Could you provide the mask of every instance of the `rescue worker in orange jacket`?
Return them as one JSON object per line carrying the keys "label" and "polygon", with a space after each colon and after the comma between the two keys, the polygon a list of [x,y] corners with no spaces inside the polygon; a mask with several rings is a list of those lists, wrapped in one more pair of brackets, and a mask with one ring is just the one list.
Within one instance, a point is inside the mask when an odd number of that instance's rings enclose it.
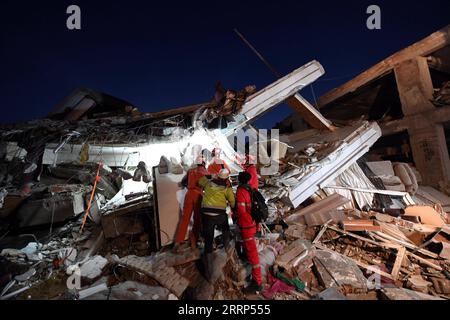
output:
{"label": "rescue worker in orange jacket", "polygon": [[190,235],[191,247],[195,248],[199,238],[201,222],[201,215],[200,215],[202,200],[202,189],[198,184],[199,180],[208,174],[208,173],[205,167],[205,159],[201,156],[199,156],[196,161],[196,167],[188,170],[186,177],[187,179],[187,188],[188,190],[185,197],[183,211],[183,215],[176,234],[175,243],[176,247],[184,241],[192,215],[194,211],[194,224]]}
{"label": "rescue worker in orange jacket", "polygon": [[220,172],[223,169],[227,169],[230,175],[231,171],[227,164],[220,158],[221,153],[221,149],[219,148],[215,148],[212,152],[212,157],[213,157],[208,167],[208,173],[213,176],[217,176]]}
{"label": "rescue worker in orange jacket", "polygon": [[248,287],[243,290],[247,293],[251,293],[262,290],[262,278],[258,252],[255,238],[256,228],[256,224],[251,215],[252,201],[252,197],[249,191],[251,187],[248,185],[252,175],[246,172],[241,172],[238,177],[239,185],[236,194],[236,206],[235,215],[237,219],[237,223],[240,229],[241,236],[248,261],[252,266],[252,282]]}

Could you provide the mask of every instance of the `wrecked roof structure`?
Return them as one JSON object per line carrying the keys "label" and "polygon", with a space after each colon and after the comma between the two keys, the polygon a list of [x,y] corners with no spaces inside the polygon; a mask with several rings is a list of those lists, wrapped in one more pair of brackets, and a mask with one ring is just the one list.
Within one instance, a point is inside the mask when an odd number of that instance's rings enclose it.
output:
{"label": "wrecked roof structure", "polygon": [[[450,178],[450,167],[447,137],[450,113],[447,107],[448,83],[450,79],[450,26],[446,26],[425,38],[395,53],[371,67],[347,82],[323,95],[318,101],[318,107],[327,118],[342,124],[355,119],[365,119],[378,122],[382,130],[383,137],[375,146],[373,150],[387,159],[388,153],[391,160],[414,161],[426,184],[438,187],[439,183],[447,183]],[[402,159],[402,151],[400,147],[407,143],[412,157]],[[299,120],[287,119],[282,126],[286,127],[295,123]]]}
{"label": "wrecked roof structure", "polygon": [[[332,123],[297,92],[318,79],[325,71],[318,61],[312,61],[259,91],[251,85],[240,91],[226,90],[218,84],[213,101],[154,113],[142,113],[130,103],[86,89],[76,90],[50,113],[48,118],[21,124],[1,126],[0,225],[0,299],[132,299],[139,300],[198,299],[202,300],[245,299],[305,300],[312,299],[447,299],[449,294],[448,214],[450,199],[446,194],[421,183],[426,180],[409,163],[371,160],[366,155],[383,134],[378,122],[362,120],[345,123]],[[258,250],[264,281],[263,291],[255,295],[243,294],[251,268],[239,248],[230,254],[221,249],[213,252],[212,278],[207,282],[198,263],[203,249],[184,246],[175,251],[170,249],[181,217],[185,192],[181,184],[186,171],[194,165],[198,152],[221,147],[224,161],[232,168],[231,183],[236,190],[236,174],[242,170],[238,160],[244,158],[245,141],[235,140],[237,130],[242,128],[257,136],[256,144],[261,145],[258,156],[259,186],[269,209],[269,217],[262,226],[262,234],[258,239]],[[285,101],[304,117],[313,129],[277,136],[257,131],[250,123]],[[269,170],[264,157],[276,161],[277,170]],[[231,225],[237,247],[241,241],[236,225]],[[438,100],[446,101],[443,93]]]}

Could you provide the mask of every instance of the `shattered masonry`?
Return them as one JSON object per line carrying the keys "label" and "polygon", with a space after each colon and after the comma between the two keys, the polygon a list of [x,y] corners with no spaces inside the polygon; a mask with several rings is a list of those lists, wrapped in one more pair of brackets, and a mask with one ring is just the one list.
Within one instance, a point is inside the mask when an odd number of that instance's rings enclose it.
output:
{"label": "shattered masonry", "polygon": [[[368,117],[329,121],[297,93],[325,73],[318,61],[313,61],[261,90],[249,85],[240,91],[226,90],[218,83],[213,101],[154,113],[142,113],[128,102],[87,89],[77,89],[51,112],[47,118],[20,124],[0,126],[0,158],[0,299],[120,299],[151,300],[190,299],[367,300],[384,299],[441,300],[450,298],[449,227],[450,194],[445,174],[440,181],[426,176],[427,165],[417,146],[402,145],[400,155],[381,147],[385,135],[398,130],[414,117],[406,111],[403,119],[368,121]],[[310,128],[292,131],[293,123],[284,122],[278,125],[285,132],[274,143],[280,149],[279,171],[269,175],[262,175],[263,164],[258,163],[259,186],[269,208],[269,216],[257,241],[264,286],[262,292],[251,295],[243,294],[252,270],[241,250],[239,235],[235,237],[235,249],[230,254],[220,249],[213,252],[213,273],[209,282],[205,279],[201,265],[202,249],[191,249],[187,243],[174,252],[171,248],[181,215],[184,193],[181,183],[186,171],[194,165],[196,151],[222,148],[224,161],[231,167],[233,186],[236,190],[236,175],[241,169],[237,160],[245,156],[236,152],[234,134],[241,127],[256,133],[250,122],[287,100],[300,111],[305,108]],[[357,96],[366,97],[364,87],[372,85],[372,78],[357,87],[351,82],[321,98],[324,115],[333,120],[340,101],[351,101]],[[450,107],[449,82],[444,82],[429,99],[441,114]],[[436,62],[432,53],[440,49],[436,45],[425,60],[417,59],[417,68],[423,68],[423,61]],[[399,85],[402,108],[407,111],[407,90]],[[397,80],[401,82],[403,69],[396,67]],[[434,151],[435,145],[421,144],[422,149]],[[408,127],[413,145],[417,132]],[[441,39],[435,34],[426,44]],[[235,225],[231,226],[233,234],[238,235]],[[444,161],[439,157],[439,169]]]}

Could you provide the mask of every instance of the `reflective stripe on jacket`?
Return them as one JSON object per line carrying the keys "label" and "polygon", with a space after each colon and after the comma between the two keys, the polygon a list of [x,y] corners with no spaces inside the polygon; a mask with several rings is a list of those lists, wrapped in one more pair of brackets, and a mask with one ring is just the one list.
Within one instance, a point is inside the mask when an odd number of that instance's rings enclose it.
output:
{"label": "reflective stripe on jacket", "polygon": [[255,222],[251,215],[251,196],[248,190],[241,186],[237,190],[236,195],[236,199],[237,207],[235,211],[237,215],[237,218],[239,227],[244,228],[255,227]]}
{"label": "reflective stripe on jacket", "polygon": [[210,181],[206,177],[202,177],[199,181],[199,186],[203,187],[204,193],[202,203],[202,208],[210,208],[225,209],[229,204],[233,209],[235,206],[235,198],[231,186],[224,181],[224,184],[219,184],[214,182],[214,180]]}

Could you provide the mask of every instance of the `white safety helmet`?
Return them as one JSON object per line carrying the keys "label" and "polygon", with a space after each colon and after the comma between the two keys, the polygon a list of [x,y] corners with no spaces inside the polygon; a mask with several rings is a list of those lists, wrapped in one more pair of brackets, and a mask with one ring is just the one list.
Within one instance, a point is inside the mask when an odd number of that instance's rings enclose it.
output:
{"label": "white safety helmet", "polygon": [[223,169],[219,172],[218,177],[223,180],[228,179],[230,174],[228,170],[227,169]]}

